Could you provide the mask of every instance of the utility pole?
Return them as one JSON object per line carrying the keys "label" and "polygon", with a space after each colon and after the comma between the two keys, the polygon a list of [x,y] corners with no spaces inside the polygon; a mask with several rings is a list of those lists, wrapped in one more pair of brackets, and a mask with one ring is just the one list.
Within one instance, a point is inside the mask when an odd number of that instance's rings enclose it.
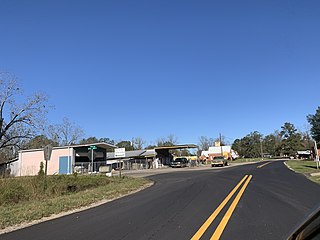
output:
{"label": "utility pole", "polygon": [[262,144],[263,140],[261,137],[260,142],[260,146],[261,156],[261,160],[263,160],[263,145]]}
{"label": "utility pole", "polygon": [[48,161],[50,160],[53,148],[52,145],[48,144],[50,145],[45,146],[43,150],[44,151],[45,167],[44,184],[44,190],[43,188],[44,192],[45,192],[47,188],[47,175]]}
{"label": "utility pole", "polygon": [[221,154],[223,157],[223,152],[222,141],[222,137],[220,132],[219,134],[219,138],[221,150]]}
{"label": "utility pole", "polygon": [[122,176],[122,169],[121,162],[121,158],[119,158],[118,161],[119,175],[120,179]]}
{"label": "utility pole", "polygon": [[316,161],[317,169],[319,169],[320,162],[318,152],[317,146],[317,142],[315,141],[314,140],[314,145],[316,158],[315,161]]}

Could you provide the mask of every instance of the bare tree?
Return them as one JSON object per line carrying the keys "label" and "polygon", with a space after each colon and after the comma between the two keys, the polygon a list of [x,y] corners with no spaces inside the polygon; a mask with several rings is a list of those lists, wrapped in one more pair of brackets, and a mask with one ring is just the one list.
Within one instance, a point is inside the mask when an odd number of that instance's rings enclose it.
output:
{"label": "bare tree", "polygon": [[60,146],[61,144],[61,138],[59,130],[59,125],[57,124],[55,125],[50,125],[47,127],[44,135],[48,137],[46,138],[53,140],[51,141],[57,142]]}
{"label": "bare tree", "polygon": [[310,132],[311,126],[307,124],[304,124],[303,126],[303,130],[298,130],[298,131],[302,138],[301,141],[303,148],[306,149],[310,150],[313,149],[314,144],[311,137],[311,130]]}
{"label": "bare tree", "polygon": [[67,118],[65,117],[62,122],[61,124],[52,125],[48,127],[48,134],[49,138],[55,141],[59,142],[60,145],[73,145],[78,143],[80,139],[84,136],[84,131],[78,126]]}
{"label": "bare tree", "polygon": [[174,145],[176,145],[178,143],[178,139],[174,134],[170,134],[167,136],[167,140],[173,144]]}
{"label": "bare tree", "polygon": [[22,141],[34,137],[37,132],[44,126],[45,118],[47,111],[47,98],[45,94],[36,93],[24,99],[22,92],[17,83],[17,80],[13,74],[1,72],[0,75],[0,151],[3,151],[8,148],[17,149],[15,148],[20,148]]}
{"label": "bare tree", "polygon": [[173,134],[168,135],[167,137],[161,138],[157,140],[157,146],[171,146],[176,145],[178,141],[177,142],[177,137]]}
{"label": "bare tree", "polygon": [[210,148],[208,147],[214,146],[214,140],[211,138],[209,138],[205,136],[201,136],[199,139],[199,144],[198,142],[199,150],[202,151],[206,151]]}
{"label": "bare tree", "polygon": [[134,149],[139,150],[143,149],[143,148],[145,144],[147,142],[140,137],[136,137],[135,139],[134,137],[132,141]]}

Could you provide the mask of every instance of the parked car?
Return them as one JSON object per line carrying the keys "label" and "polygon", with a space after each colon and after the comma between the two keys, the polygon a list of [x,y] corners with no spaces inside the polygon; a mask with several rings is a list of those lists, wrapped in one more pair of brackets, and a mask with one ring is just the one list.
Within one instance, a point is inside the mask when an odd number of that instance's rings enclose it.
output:
{"label": "parked car", "polygon": [[212,167],[219,166],[227,166],[228,164],[226,159],[222,156],[215,156],[212,161],[211,164]]}
{"label": "parked car", "polygon": [[173,161],[172,161],[170,166],[174,168],[175,167],[187,167],[188,165],[188,159],[186,158],[177,158]]}

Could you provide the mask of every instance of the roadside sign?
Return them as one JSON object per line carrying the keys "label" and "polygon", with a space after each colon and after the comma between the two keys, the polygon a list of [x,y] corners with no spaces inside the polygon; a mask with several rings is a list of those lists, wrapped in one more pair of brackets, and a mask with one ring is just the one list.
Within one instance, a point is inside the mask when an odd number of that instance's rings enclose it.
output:
{"label": "roadside sign", "polygon": [[43,191],[44,189],[44,193],[47,187],[47,181],[46,177],[47,175],[48,161],[50,160],[53,147],[49,144],[50,145],[46,145],[43,150],[44,151],[45,167],[45,173],[44,184],[44,188]]}
{"label": "roadside sign", "polygon": [[94,168],[93,166],[94,162],[93,164],[95,157],[94,149],[95,151],[97,148],[97,146],[93,145],[92,145],[88,147],[89,152],[88,153],[88,157],[90,161],[91,159],[91,165],[90,169],[91,167],[91,172],[93,172]]}
{"label": "roadside sign", "polygon": [[44,158],[46,161],[50,160],[53,147],[51,146],[53,145],[48,144],[50,145],[45,146],[44,149]]}
{"label": "roadside sign", "polygon": [[117,148],[113,151],[115,151],[114,154],[115,152],[115,157],[120,157],[118,158],[125,157],[125,148]]}
{"label": "roadside sign", "polygon": [[96,152],[92,150],[88,151],[88,156],[89,160],[95,159],[96,157]]}

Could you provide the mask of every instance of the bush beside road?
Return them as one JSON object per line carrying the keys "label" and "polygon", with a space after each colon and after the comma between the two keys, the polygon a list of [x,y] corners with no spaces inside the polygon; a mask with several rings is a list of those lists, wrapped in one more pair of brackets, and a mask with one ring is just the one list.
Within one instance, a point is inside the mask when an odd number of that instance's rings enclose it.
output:
{"label": "bush beside road", "polygon": [[60,176],[47,176],[47,188],[44,192],[44,176],[9,178],[0,179],[0,229],[19,224],[39,219],[63,212],[81,208],[103,200],[108,201],[120,197],[129,193],[147,186],[150,182],[145,179],[125,177],[119,178],[118,177],[92,176],[58,175]]}

